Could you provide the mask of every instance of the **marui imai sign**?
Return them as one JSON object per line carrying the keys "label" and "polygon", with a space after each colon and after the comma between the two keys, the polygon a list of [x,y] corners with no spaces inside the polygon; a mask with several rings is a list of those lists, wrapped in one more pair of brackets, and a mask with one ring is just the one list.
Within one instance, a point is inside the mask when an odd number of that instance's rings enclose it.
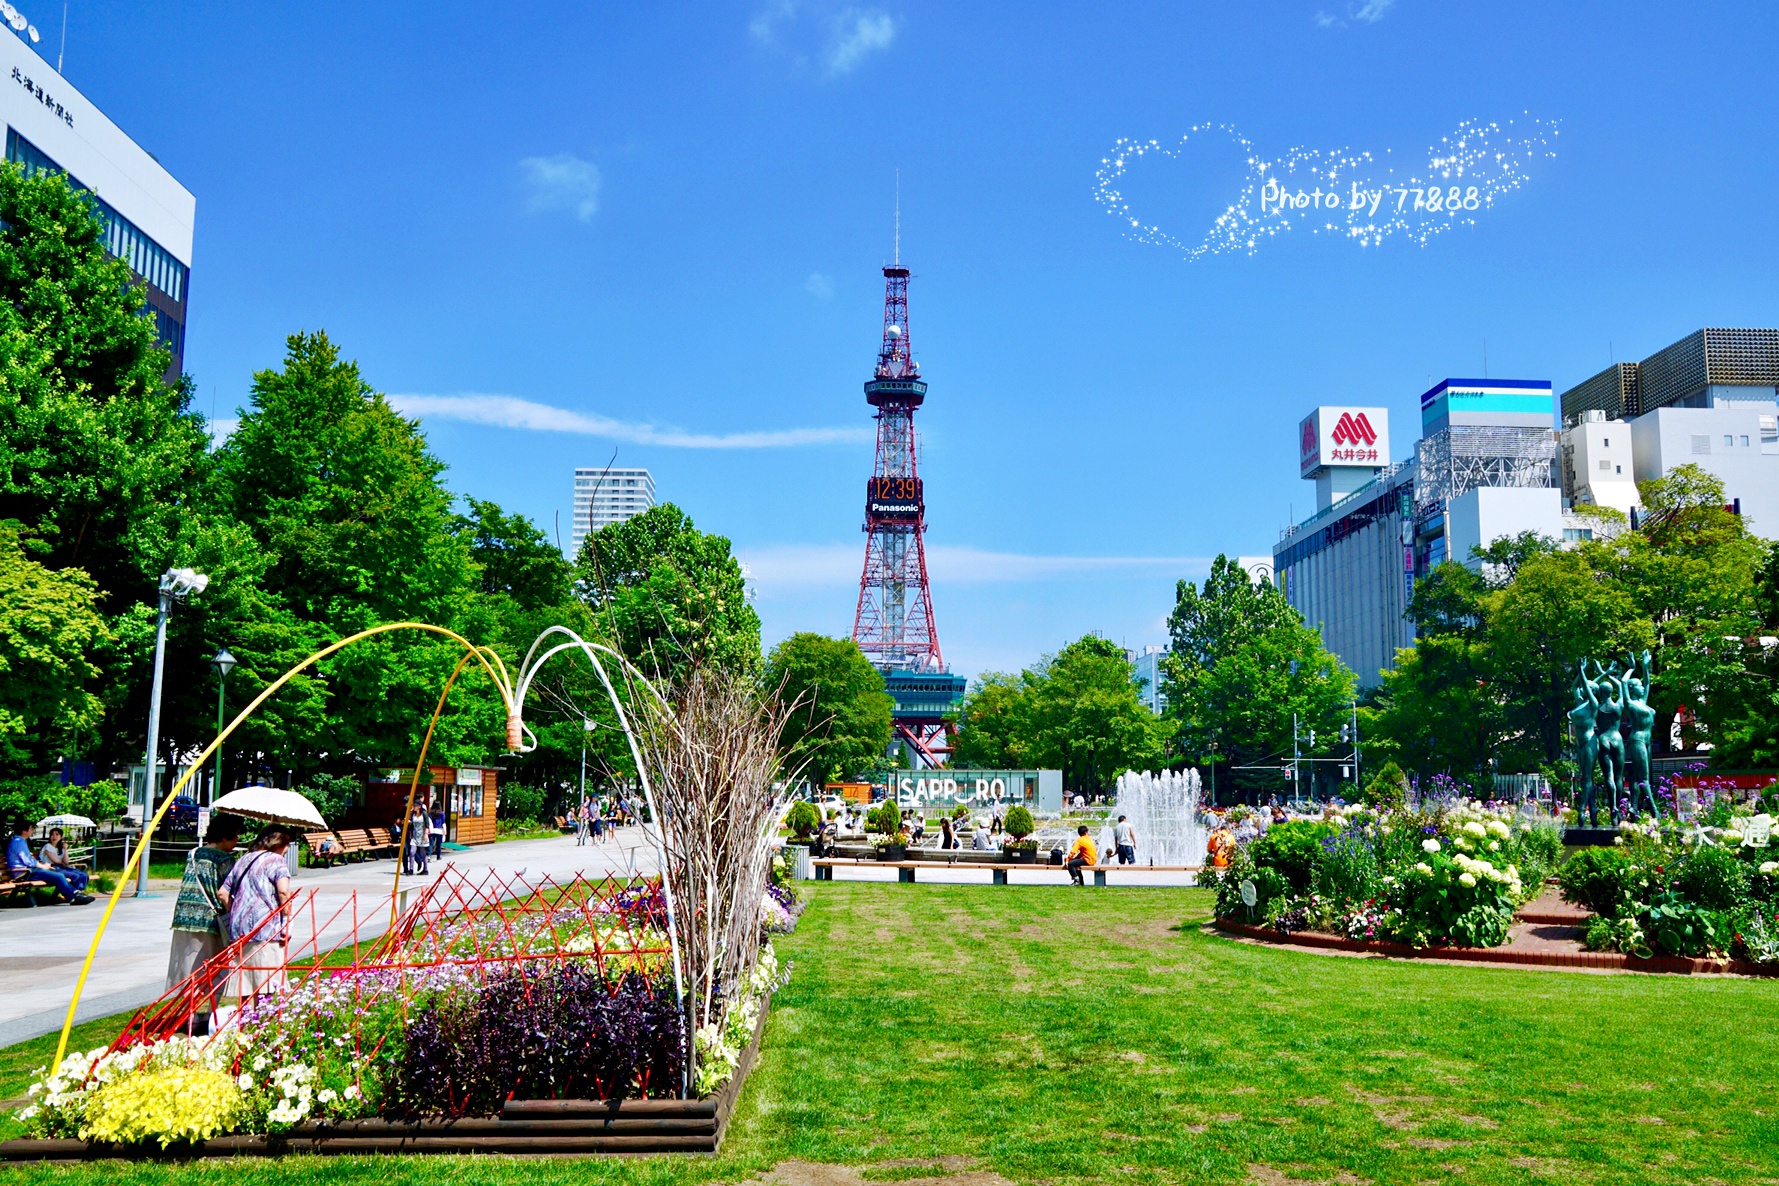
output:
{"label": "marui imai sign", "polygon": [[1324,407],[1317,408],[1299,424],[1301,476],[1311,478],[1321,469],[1332,466],[1358,466],[1381,467],[1389,463],[1388,410],[1381,407]]}

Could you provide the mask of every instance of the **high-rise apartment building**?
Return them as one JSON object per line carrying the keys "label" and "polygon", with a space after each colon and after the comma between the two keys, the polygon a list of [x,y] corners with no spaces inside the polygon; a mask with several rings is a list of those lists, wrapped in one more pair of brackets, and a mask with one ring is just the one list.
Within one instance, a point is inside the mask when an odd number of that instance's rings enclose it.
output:
{"label": "high-rise apartment building", "polygon": [[160,341],[172,354],[168,378],[177,378],[183,368],[196,199],[148,152],[139,146],[21,40],[8,36],[0,40],[0,116],[6,123],[6,159],[30,173],[62,172],[73,187],[91,195],[104,224],[106,250],[126,263],[141,281]]}
{"label": "high-rise apartment building", "polygon": [[574,490],[571,559],[577,556],[586,537],[604,527],[625,521],[655,505],[655,485],[649,470],[644,468],[615,469],[577,468],[574,473]]}

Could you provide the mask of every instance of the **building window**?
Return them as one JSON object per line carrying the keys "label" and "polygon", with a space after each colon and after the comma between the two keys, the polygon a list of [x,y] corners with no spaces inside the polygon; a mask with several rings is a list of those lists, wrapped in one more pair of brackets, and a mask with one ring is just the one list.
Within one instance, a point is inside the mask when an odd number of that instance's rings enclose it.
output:
{"label": "building window", "polygon": [[1603,447],[1610,448],[1610,438],[1603,438]]}
{"label": "building window", "polygon": [[1748,447],[1750,443],[1750,438],[1746,435],[1742,435],[1740,438],[1740,445],[1743,447]]}
{"label": "building window", "polygon": [[1732,434],[1725,434],[1724,439],[1724,443],[1726,447],[1732,447],[1734,444],[1734,438]]}
{"label": "building window", "polygon": [[1612,463],[1607,459],[1601,459],[1598,463],[1598,468],[1601,470],[1606,470],[1610,468]]}
{"label": "building window", "polygon": [[1593,537],[1592,528],[1565,528],[1563,534],[1564,542],[1571,542],[1591,541]]}
{"label": "building window", "polygon": [[1695,434],[1691,438],[1691,452],[1696,455],[1709,455],[1711,451],[1711,444],[1709,435]]}
{"label": "building window", "polygon": [[1615,467],[1615,473],[1622,475],[1622,465],[1620,465]]}

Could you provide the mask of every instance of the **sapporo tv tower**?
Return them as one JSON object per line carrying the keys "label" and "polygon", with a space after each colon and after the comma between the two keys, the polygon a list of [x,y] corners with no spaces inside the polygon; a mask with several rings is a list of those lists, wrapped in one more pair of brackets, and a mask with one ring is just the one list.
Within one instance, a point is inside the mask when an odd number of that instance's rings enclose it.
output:
{"label": "sapporo tv tower", "polygon": [[910,764],[934,766],[946,759],[966,681],[949,673],[943,661],[933,608],[924,550],[924,496],[913,417],[928,391],[911,351],[907,296],[910,271],[899,263],[899,214],[898,210],[895,264],[883,268],[886,284],[883,339],[873,378],[863,385],[867,400],[876,410],[878,426],[874,473],[867,483],[864,530],[868,537],[852,638],[884,676],[887,689],[894,699],[895,736],[907,747]]}

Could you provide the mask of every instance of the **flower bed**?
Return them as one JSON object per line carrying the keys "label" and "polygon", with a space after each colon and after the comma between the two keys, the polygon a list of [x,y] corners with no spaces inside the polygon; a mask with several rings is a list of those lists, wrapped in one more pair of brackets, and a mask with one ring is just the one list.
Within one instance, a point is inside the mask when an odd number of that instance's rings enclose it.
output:
{"label": "flower bed", "polygon": [[1238,827],[1219,836],[1227,867],[1204,870],[1199,883],[1216,891],[1216,916],[1287,933],[1313,930],[1360,940],[1389,940],[1419,949],[1434,946],[1493,947],[1505,943],[1514,909],[1535,895],[1545,876],[1562,859],[1561,837],[1554,822],[1483,803],[1466,800],[1409,810],[1385,808],[1330,808],[1322,819]]}
{"label": "flower bed", "polygon": [[1642,957],[1662,955],[1690,958],[1733,958],[1779,968],[1779,843],[1771,815],[1737,814],[1725,800],[1718,803],[1705,824],[1685,825],[1669,820],[1622,823],[1615,847],[1586,849],[1572,857],[1558,874],[1564,898],[1595,913],[1587,928],[1586,945],[1590,950],[1623,952]]}
{"label": "flower bed", "polygon": [[[232,1013],[213,1037],[186,1037],[187,1019],[212,1007],[185,986],[139,1016],[112,1047],[71,1054],[31,1088],[31,1105],[19,1115],[37,1138],[117,1147],[181,1147],[236,1136],[280,1137],[375,1120],[408,1126],[501,1115],[517,1101],[674,1101],[684,1093],[685,1014],[675,990],[658,886],[581,882],[474,909],[442,910],[438,899],[456,888],[442,878],[363,959],[333,967],[323,960],[291,969],[292,984]],[[709,1095],[733,1080],[759,1030],[769,996],[786,979],[765,936],[795,915],[795,897],[780,892],[763,911],[760,966],[725,1004],[719,1031],[698,1034],[697,1094]]]}

